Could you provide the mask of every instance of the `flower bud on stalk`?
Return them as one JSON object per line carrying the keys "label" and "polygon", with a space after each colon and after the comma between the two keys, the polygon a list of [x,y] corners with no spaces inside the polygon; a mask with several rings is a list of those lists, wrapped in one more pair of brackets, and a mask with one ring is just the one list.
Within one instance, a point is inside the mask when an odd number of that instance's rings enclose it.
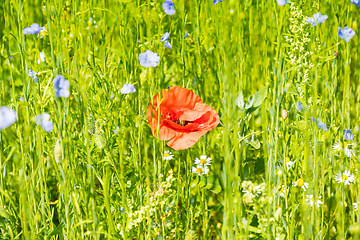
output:
{"label": "flower bud on stalk", "polygon": [[282,109],[282,117],[285,121],[286,120],[288,116],[288,112],[284,109],[283,111]]}

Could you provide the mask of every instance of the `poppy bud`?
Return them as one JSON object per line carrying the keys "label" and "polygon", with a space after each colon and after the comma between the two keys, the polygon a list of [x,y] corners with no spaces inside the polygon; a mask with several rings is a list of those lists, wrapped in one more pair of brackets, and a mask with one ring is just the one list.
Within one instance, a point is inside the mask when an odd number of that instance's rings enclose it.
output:
{"label": "poppy bud", "polygon": [[338,57],[340,54],[340,52],[335,52],[333,55],[333,56]]}
{"label": "poppy bud", "polygon": [[285,121],[286,120],[288,116],[288,112],[284,109],[283,111],[282,109],[282,117]]}

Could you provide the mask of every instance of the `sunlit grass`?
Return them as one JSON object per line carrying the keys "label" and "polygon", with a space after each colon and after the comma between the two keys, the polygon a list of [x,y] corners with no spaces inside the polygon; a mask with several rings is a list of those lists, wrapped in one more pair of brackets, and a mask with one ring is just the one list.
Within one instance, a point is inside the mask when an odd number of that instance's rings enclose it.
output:
{"label": "sunlit grass", "polygon": [[[275,1],[227,0],[214,5],[212,1],[174,1],[176,13],[171,16],[165,14],[160,1],[5,1],[0,7],[1,66],[0,71],[0,106],[7,106],[17,111],[17,122],[0,132],[0,234],[3,239],[297,239],[358,239],[360,232],[356,203],[360,200],[358,145],[359,127],[359,58],[358,31],[360,8],[346,0],[332,1],[299,1],[281,7]],[[152,135],[146,115],[150,100],[162,90],[174,86],[190,89],[219,114],[221,123],[189,149],[176,151]],[[55,97],[53,79],[61,73],[70,83],[69,98]],[[147,49],[160,55],[160,63],[155,68],[143,68],[137,57]],[[212,158],[208,176],[192,173],[195,159],[202,155]],[[49,112],[54,130],[48,133],[35,123],[35,116]],[[314,27],[304,22],[304,18],[318,12],[328,15],[327,21]],[[357,33],[348,43],[338,37],[338,27],[350,27]],[[37,23],[48,30],[40,35],[23,35],[23,29]],[[334,176],[347,170],[354,175],[355,181],[347,185],[336,181]],[[332,149],[336,141],[346,142],[355,155],[348,158],[345,151]],[[136,87],[136,93],[121,94],[120,90],[126,82]],[[170,32],[171,51],[159,41],[165,32]],[[322,204],[309,206],[306,195],[320,196]],[[344,141],[343,129],[352,129],[354,141]],[[38,82],[34,83],[28,73],[30,68],[37,72]],[[170,160],[163,160],[163,153],[168,150],[175,156]],[[310,185],[305,192],[299,185],[302,180]],[[287,159],[296,162],[289,169],[286,165]],[[40,52],[45,53],[45,63],[40,60]],[[329,130],[318,127],[321,120]],[[299,109],[299,100],[304,108]]]}

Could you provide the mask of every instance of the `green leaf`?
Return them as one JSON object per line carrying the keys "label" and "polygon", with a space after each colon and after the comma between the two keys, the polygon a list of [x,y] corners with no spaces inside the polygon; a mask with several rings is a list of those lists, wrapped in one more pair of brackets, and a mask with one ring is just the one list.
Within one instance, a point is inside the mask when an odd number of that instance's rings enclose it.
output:
{"label": "green leaf", "polygon": [[241,91],[238,96],[235,102],[235,103],[240,109],[244,109],[245,104],[244,101],[242,91]]}
{"label": "green leaf", "polygon": [[205,178],[201,177],[199,184],[198,182],[198,187],[202,188],[203,187],[206,185],[206,181],[205,183],[206,179]]}
{"label": "green leaf", "polygon": [[211,189],[213,187],[215,179],[215,176],[213,175],[211,175],[207,177],[207,183],[205,187],[207,189]]}
{"label": "green leaf", "polygon": [[20,79],[17,79],[17,81],[16,79],[14,83],[16,87],[18,87],[22,86],[23,83],[22,82]]}
{"label": "green leaf", "polygon": [[254,134],[251,138],[250,142],[249,143],[253,148],[258,149],[262,146],[261,145],[259,141],[255,136]]}
{"label": "green leaf", "polygon": [[0,208],[0,216],[5,218],[9,218],[9,216],[5,209],[1,207]]}
{"label": "green leaf", "polygon": [[298,92],[296,88],[292,85],[288,87],[285,91],[288,93],[295,94],[293,95],[298,95]]}
{"label": "green leaf", "polygon": [[198,178],[196,178],[192,180],[190,184],[191,185],[189,186],[193,188],[197,186],[199,181],[198,182]]}
{"label": "green leaf", "polygon": [[220,193],[222,190],[222,188],[219,180],[218,177],[215,181],[213,189],[211,189],[212,192],[216,194]]}
{"label": "green leaf", "polygon": [[267,95],[267,90],[268,89],[264,88],[263,89],[255,93],[254,98],[253,107],[257,107],[261,105],[262,101],[263,102]]}
{"label": "green leaf", "polygon": [[62,228],[65,226],[63,225],[65,224],[61,223],[47,236],[47,238],[51,238],[53,236],[60,235],[62,231]]}
{"label": "green leaf", "polygon": [[245,104],[245,109],[248,109],[252,107],[254,102],[255,97],[254,96],[253,94],[252,96],[250,96]]}

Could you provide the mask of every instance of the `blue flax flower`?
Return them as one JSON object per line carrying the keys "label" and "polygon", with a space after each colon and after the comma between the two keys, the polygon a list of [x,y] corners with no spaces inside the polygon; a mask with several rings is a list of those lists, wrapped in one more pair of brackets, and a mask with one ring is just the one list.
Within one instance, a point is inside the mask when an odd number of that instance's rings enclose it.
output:
{"label": "blue flax flower", "polygon": [[315,117],[310,117],[312,121],[317,123],[318,128],[322,129],[326,131],[328,131],[328,129],[326,125],[318,118],[318,119],[313,118]]}
{"label": "blue flax flower", "polygon": [[168,42],[170,41],[166,41],[164,45],[166,47],[170,49],[172,49],[172,47],[170,43]]}
{"label": "blue flax flower", "polygon": [[282,6],[288,3],[290,3],[286,0],[277,0],[277,4],[280,6]]}
{"label": "blue flax flower", "polygon": [[127,83],[125,83],[123,87],[121,89],[121,93],[123,94],[127,94],[136,92],[136,90],[133,84]]}
{"label": "blue flax flower", "polygon": [[343,136],[345,140],[354,140],[354,136],[351,130],[349,129],[344,129],[343,132]]}
{"label": "blue flax flower", "polygon": [[37,73],[31,69],[29,69],[29,71],[28,76],[32,78],[33,79],[33,83],[37,83],[38,79]]}
{"label": "blue flax flower", "polygon": [[312,16],[314,17],[309,17],[306,22],[312,24],[312,26],[315,26],[320,23],[324,23],[324,21],[329,17],[326,15],[321,15],[321,13],[316,13]]}
{"label": "blue flax flower", "polygon": [[169,38],[169,34],[167,31],[162,37],[160,40],[160,42],[164,42],[168,40]]}
{"label": "blue flax flower", "polygon": [[317,124],[318,128],[322,129],[326,131],[328,131],[328,129],[325,123],[324,123],[319,119],[317,119]]}
{"label": "blue flax flower", "polygon": [[35,123],[39,125],[47,132],[51,132],[53,129],[53,124],[50,120],[50,114],[46,113],[42,113],[42,114],[36,116],[35,119]]}
{"label": "blue flax flower", "polygon": [[355,31],[348,27],[344,27],[344,28],[343,30],[340,26],[338,29],[339,29],[338,36],[342,39],[343,39],[347,42],[349,42],[350,38],[351,40],[354,35],[355,35]]}
{"label": "blue flax flower", "polygon": [[70,94],[68,88],[69,90],[70,85],[69,81],[65,79],[66,78],[62,75],[59,75],[55,77],[53,81],[53,85],[56,93],[56,97],[65,97],[65,98],[69,97]]}
{"label": "blue flax flower", "polygon": [[220,2],[223,2],[223,0],[213,0],[213,3],[214,5]]}
{"label": "blue flax flower", "polygon": [[15,123],[17,119],[17,115],[15,110],[11,109],[10,108],[5,106],[1,106],[0,109],[0,130],[3,129],[4,129],[10,126],[14,123]]}
{"label": "blue flax flower", "polygon": [[162,5],[163,8],[165,13],[168,15],[173,15],[175,13],[175,9],[174,4],[171,0],[166,0]]}
{"label": "blue flax flower", "polygon": [[160,40],[160,42],[165,42],[164,46],[170,49],[172,49],[172,47],[168,40],[169,38],[169,34],[167,31],[162,37]]}
{"label": "blue flax flower", "polygon": [[29,27],[27,27],[23,29],[23,33],[24,35],[31,34],[37,34],[43,31],[45,31],[45,28],[43,27],[39,27],[39,24],[35,23],[33,24]]}
{"label": "blue flax flower", "polygon": [[360,0],[351,0],[350,2],[358,6],[359,8],[360,6]]}
{"label": "blue flax flower", "polygon": [[184,38],[187,38],[189,35],[188,30],[185,34]]}
{"label": "blue flax flower", "polygon": [[139,57],[140,65],[144,67],[156,67],[158,64],[160,60],[160,56],[159,58],[158,54],[151,52],[153,51],[148,50],[144,53],[139,54]]}

